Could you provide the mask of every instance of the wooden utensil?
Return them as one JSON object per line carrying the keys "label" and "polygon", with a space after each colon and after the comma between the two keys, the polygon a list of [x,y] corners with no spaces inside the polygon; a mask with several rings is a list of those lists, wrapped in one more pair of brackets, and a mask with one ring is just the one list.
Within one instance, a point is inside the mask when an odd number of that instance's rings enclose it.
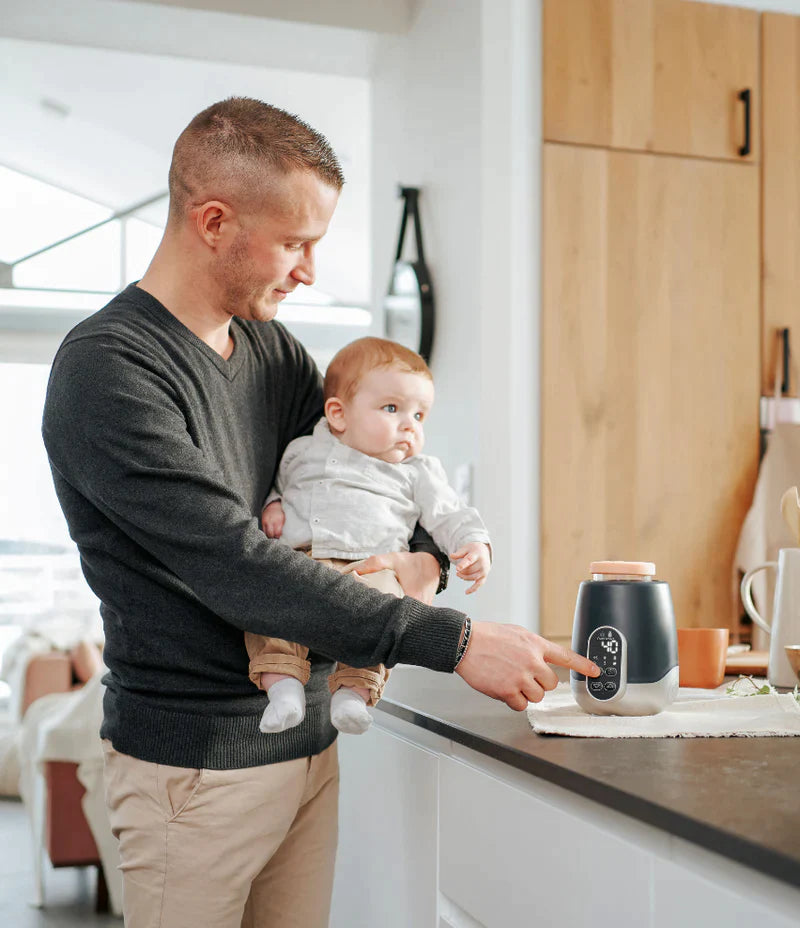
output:
{"label": "wooden utensil", "polygon": [[800,495],[796,486],[793,486],[786,490],[782,496],[780,505],[781,513],[785,523],[789,529],[793,542],[796,546],[800,547]]}
{"label": "wooden utensil", "polygon": [[764,650],[752,650],[746,652],[729,655],[727,659],[725,673],[731,675],[740,674],[765,676],[767,672],[768,662],[768,651]]}

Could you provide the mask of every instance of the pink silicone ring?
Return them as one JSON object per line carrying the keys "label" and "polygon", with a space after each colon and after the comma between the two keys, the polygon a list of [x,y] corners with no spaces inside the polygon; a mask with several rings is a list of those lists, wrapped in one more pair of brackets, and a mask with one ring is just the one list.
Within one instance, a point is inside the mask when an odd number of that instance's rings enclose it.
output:
{"label": "pink silicone ring", "polygon": [[649,562],[615,561],[598,561],[590,563],[590,573],[594,574],[655,576],[656,571],[655,563]]}

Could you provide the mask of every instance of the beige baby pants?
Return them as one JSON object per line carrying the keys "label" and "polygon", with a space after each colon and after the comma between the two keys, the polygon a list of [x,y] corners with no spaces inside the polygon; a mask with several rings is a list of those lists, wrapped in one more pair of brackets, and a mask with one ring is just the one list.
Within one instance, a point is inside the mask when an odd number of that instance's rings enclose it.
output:
{"label": "beige baby pants", "polygon": [[[277,673],[292,676],[305,685],[310,677],[310,667],[307,647],[280,639],[262,636],[245,632],[245,642],[250,659],[249,676],[252,682],[261,689],[260,677],[262,673]],[[374,706],[381,697],[390,671],[382,664],[366,668],[355,668],[339,663],[328,681],[330,692],[335,693],[340,687],[362,687],[369,690],[368,706]],[[374,573],[359,575],[357,579],[372,588],[401,598],[405,595],[393,570],[385,569]],[[332,559],[316,559],[320,562],[343,573],[357,571],[360,562]]]}

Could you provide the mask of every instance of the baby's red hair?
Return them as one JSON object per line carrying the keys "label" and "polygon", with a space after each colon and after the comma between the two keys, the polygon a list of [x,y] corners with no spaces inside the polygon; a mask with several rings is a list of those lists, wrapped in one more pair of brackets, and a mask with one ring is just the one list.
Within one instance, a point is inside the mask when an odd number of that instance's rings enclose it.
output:
{"label": "baby's red hair", "polygon": [[356,340],[348,344],[338,351],[327,367],[324,384],[324,397],[326,401],[332,397],[348,401],[353,397],[361,381],[366,374],[375,369],[393,367],[405,371],[422,375],[432,381],[433,377],[427,364],[420,355],[400,344],[386,339],[368,336]]}

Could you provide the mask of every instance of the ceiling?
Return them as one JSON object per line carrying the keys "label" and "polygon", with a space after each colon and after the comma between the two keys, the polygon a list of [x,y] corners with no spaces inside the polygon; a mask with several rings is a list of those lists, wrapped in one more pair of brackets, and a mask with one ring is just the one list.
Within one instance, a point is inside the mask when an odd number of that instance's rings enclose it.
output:
{"label": "ceiling", "polygon": [[[180,0],[168,3],[159,0],[31,0],[0,0],[0,36],[136,52],[326,74],[367,77],[371,69],[376,44],[381,30],[358,24],[359,18],[377,25],[381,9],[384,25],[411,16],[410,12],[389,16],[391,10],[410,11],[411,0],[294,0]],[[275,19],[241,13],[243,7],[275,11]],[[291,7],[297,7],[297,21],[287,20]],[[372,17],[365,15],[374,6]]]}
{"label": "ceiling", "polygon": [[233,94],[255,96],[300,113],[329,137],[347,166],[352,159],[352,147],[362,141],[351,134],[358,128],[349,110],[366,99],[367,87],[364,79],[208,61],[0,38],[0,90],[4,127],[0,137],[0,164],[21,170],[119,209],[150,196],[166,187],[166,170],[176,135],[194,114],[210,103]]}
{"label": "ceiling", "polygon": [[335,4],[327,0],[150,0],[149,0],[140,1],[164,6],[185,7],[203,10],[223,10],[227,12],[297,22],[336,26],[378,32],[403,33],[408,29],[417,5],[416,0],[336,0]]}
{"label": "ceiling", "polygon": [[[118,0],[0,1],[0,103],[4,126],[0,136],[0,166],[16,169],[119,211],[166,189],[167,170],[175,137],[192,116],[210,103],[234,94],[258,97],[301,115],[330,139],[342,162],[347,183],[319,260],[330,291],[359,302],[368,300],[369,232],[369,70],[378,34],[361,30],[170,6],[157,2]],[[165,201],[143,211],[141,217],[163,224],[166,205]],[[297,2],[307,16],[314,5],[326,9],[339,4]],[[260,4],[275,9],[289,5],[276,0]],[[360,0],[341,3],[351,13]]]}
{"label": "ceiling", "polygon": [[[173,6],[162,3],[125,0],[0,0],[0,94],[4,126],[0,138],[0,164],[27,171],[115,208],[123,208],[164,188],[169,157],[177,130],[208,103],[234,93],[257,96],[299,113],[328,135],[347,168],[351,157],[348,142],[352,121],[343,113],[364,88],[377,35],[366,31]],[[336,5],[316,0],[292,0],[309,17],[312,9],[352,11],[362,0],[344,0]],[[377,8],[404,7],[409,0],[363,0]],[[284,0],[259,0],[259,6],[285,12]],[[213,0],[220,6],[254,6],[250,0]],[[108,155],[98,163],[97,151]],[[211,0],[196,0],[207,7]]]}

